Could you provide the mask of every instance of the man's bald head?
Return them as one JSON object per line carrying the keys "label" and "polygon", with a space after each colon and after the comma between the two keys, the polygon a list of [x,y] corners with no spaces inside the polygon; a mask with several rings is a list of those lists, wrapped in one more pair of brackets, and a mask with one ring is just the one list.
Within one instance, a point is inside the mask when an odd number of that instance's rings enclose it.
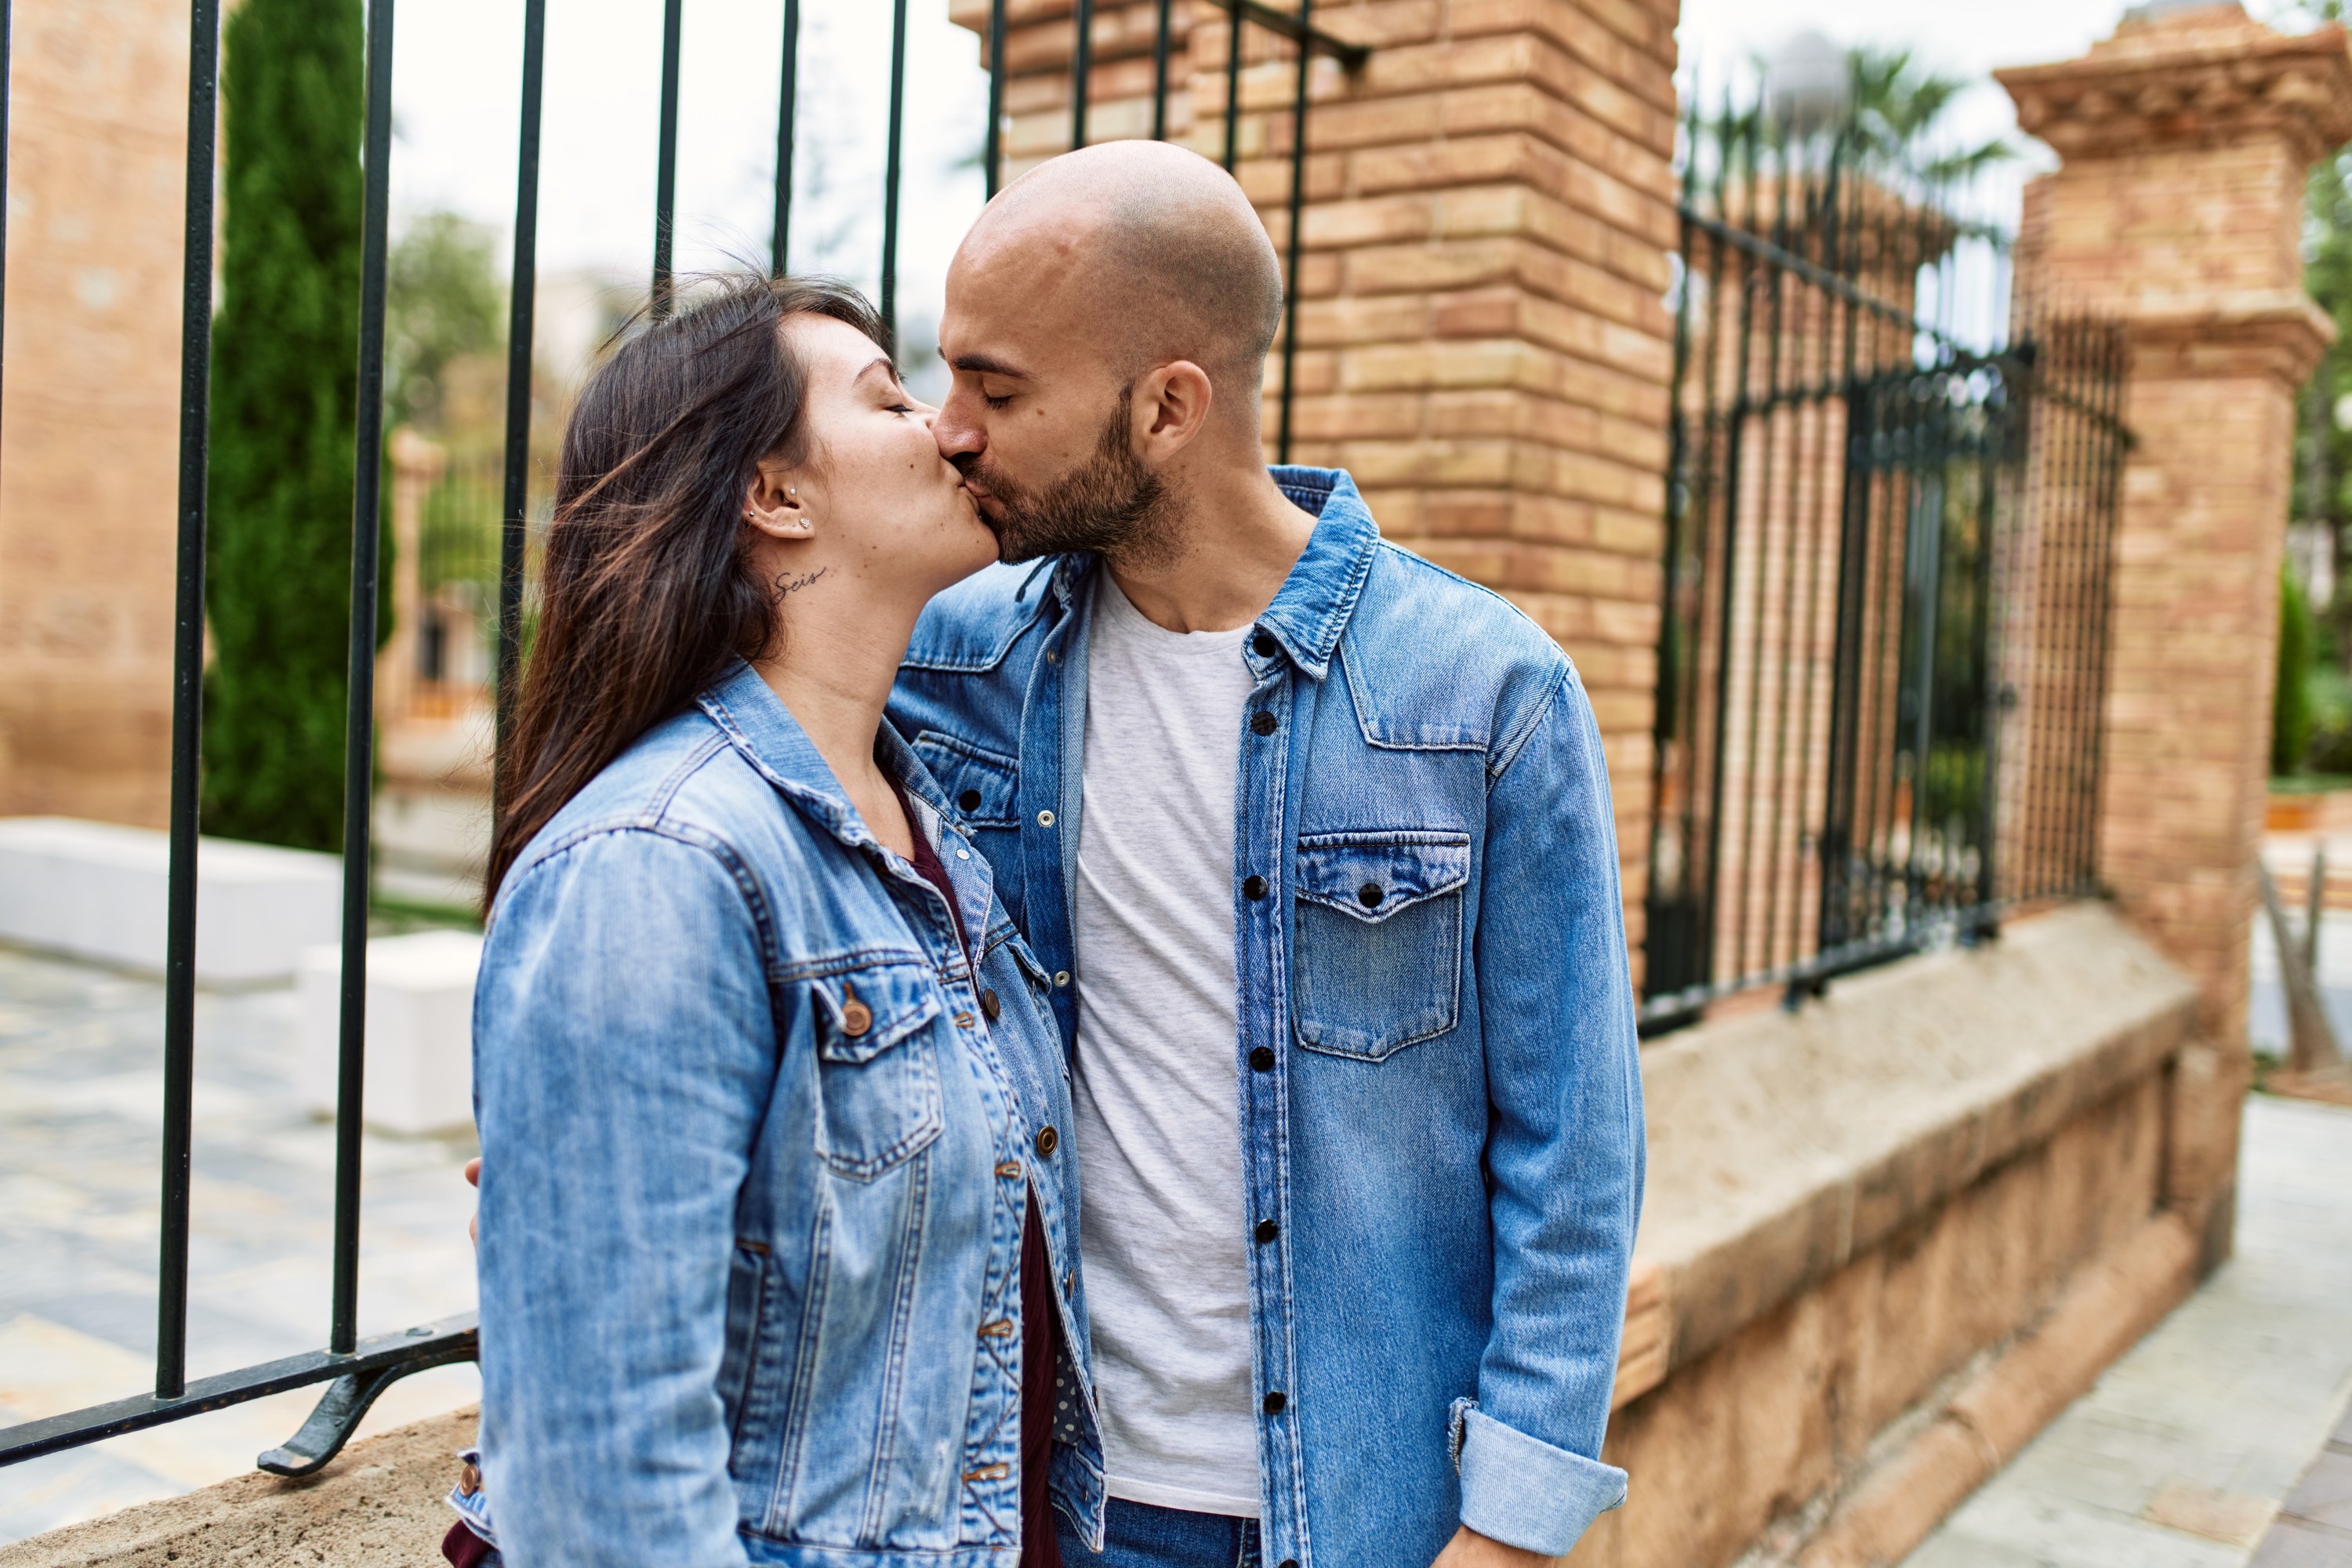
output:
{"label": "man's bald head", "polygon": [[1275,249],[1240,185],[1218,165],[1183,148],[1149,141],[1119,141],[1088,147],[1046,161],[1014,181],[992,201],[959,248],[954,266],[1024,280],[1034,300],[1067,317],[1063,327],[1111,356],[1122,381],[1156,363],[1189,359],[1211,374],[1229,414],[1245,415],[1253,427],[1264,360],[1279,329],[1285,298]]}

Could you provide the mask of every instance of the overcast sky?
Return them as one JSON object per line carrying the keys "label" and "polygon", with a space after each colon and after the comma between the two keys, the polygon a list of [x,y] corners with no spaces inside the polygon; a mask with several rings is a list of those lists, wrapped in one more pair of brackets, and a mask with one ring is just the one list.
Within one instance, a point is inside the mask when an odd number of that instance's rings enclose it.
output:
{"label": "overcast sky", "polygon": [[[540,256],[543,270],[601,267],[639,276],[650,269],[661,0],[563,0],[549,8]],[[393,172],[397,213],[457,210],[507,233],[512,217],[522,0],[400,0],[395,59],[396,142]],[[677,261],[682,268],[723,265],[730,255],[766,260],[783,0],[685,0]],[[1685,0],[1681,40],[1686,71],[1707,82],[1806,27],[1838,41],[1906,45],[1946,70],[1979,77],[1995,66],[2065,58],[2113,30],[2121,0]],[[792,261],[796,269],[836,271],[870,287],[877,278],[890,11],[887,0],[804,0],[798,202]],[[981,204],[978,151],[986,94],[974,36],[947,21],[947,0],[911,0],[900,293],[902,321],[919,331],[934,320],[945,257]],[[2007,98],[1988,82],[1960,105],[1958,130],[1989,135],[2011,124]]]}

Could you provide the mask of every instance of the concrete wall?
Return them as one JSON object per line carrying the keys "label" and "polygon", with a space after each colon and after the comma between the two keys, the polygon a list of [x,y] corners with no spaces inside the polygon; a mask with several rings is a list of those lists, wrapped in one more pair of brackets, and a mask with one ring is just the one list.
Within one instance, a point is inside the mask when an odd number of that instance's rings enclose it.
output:
{"label": "concrete wall", "polygon": [[5,402],[0,400],[0,816],[56,812],[160,827],[166,817],[173,601],[180,309],[188,23],[185,0],[19,0],[14,10]]}
{"label": "concrete wall", "polygon": [[[2178,1220],[2159,1218],[2168,1074],[2196,1023],[2196,987],[2107,909],[2081,905],[2017,926],[1989,948],[1918,958],[1845,982],[1799,1015],[1773,1009],[1698,1027],[1645,1052],[1653,1171],[1608,1457],[1633,1476],[1628,1506],[1600,1521],[1570,1561],[1578,1568],[1717,1568],[1760,1544],[1772,1555],[1812,1561],[1864,1525],[1891,1563],[1982,1475],[1897,1518],[1892,1542],[1872,1478],[1905,1462],[1982,1379],[2030,1344],[2048,1367],[2036,1384],[2063,1404],[2189,1286],[2191,1249]],[[2160,1226],[2153,1267],[2133,1262],[2121,1297],[2095,1314],[2103,1330],[2033,1339],[2111,1261],[2149,1250],[2149,1226]],[[1995,1384],[1991,1427],[2035,1431],[2057,1404],[2037,1410]],[[1902,1487],[1898,1504],[1937,1497],[1935,1488]]]}

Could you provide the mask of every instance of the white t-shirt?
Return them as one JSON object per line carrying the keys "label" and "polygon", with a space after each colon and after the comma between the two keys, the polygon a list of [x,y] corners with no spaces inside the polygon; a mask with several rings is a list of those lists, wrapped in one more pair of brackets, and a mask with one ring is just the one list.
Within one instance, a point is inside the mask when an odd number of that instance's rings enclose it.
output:
{"label": "white t-shirt", "polygon": [[1234,840],[1243,712],[1254,683],[1241,648],[1248,631],[1173,634],[1149,621],[1101,570],[1090,632],[1075,932],[1078,1010],[1074,1121],[1083,1194],[1081,1237],[1110,1497],[1171,1509],[1256,1519],[1260,1512],[1244,1193],[1239,1146]]}

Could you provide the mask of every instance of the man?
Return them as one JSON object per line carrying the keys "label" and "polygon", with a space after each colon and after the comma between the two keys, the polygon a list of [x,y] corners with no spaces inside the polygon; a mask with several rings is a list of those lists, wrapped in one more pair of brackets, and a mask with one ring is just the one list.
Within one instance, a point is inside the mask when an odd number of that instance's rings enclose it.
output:
{"label": "man", "polygon": [[1345,472],[1263,466],[1260,372],[1283,313],[1278,264],[1251,206],[1229,175],[1188,151],[1129,141],[1055,158],[1008,186],[977,222],[951,264],[940,344],[955,381],[935,430],[999,535],[1004,563],[937,600],[916,634],[890,711],[963,813],[1044,965],[1073,1057],[1075,1128],[1039,1132],[1040,1157],[1074,1142],[1098,1385],[1105,1468],[1108,1531],[1087,1540],[1064,1521],[1065,1559],[1181,1568],[1498,1568],[1552,1561],[1623,1495],[1624,1473],[1600,1462],[1643,1167],[1640,1089],[1608,784],[1591,708],[1558,646],[1499,597],[1386,544]]}

